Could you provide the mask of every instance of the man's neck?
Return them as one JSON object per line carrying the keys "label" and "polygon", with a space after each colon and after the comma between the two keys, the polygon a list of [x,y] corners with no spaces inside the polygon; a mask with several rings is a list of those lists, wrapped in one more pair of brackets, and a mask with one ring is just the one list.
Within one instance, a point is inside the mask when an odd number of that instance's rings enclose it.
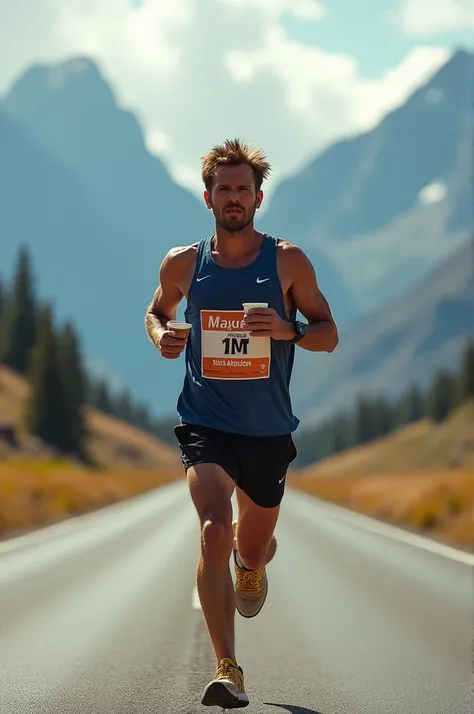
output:
{"label": "man's neck", "polygon": [[213,250],[223,257],[231,259],[235,259],[243,257],[252,252],[260,248],[264,235],[256,231],[253,225],[249,225],[239,233],[230,233],[226,231],[220,226],[216,226],[216,228],[212,243]]}

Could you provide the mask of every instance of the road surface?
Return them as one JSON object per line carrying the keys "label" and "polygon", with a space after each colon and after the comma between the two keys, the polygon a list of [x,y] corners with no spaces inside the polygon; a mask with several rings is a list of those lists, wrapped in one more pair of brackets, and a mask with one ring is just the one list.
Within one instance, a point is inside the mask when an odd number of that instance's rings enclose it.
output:
{"label": "road surface", "polygon": [[[237,616],[237,651],[246,676],[250,705],[244,711],[253,714],[462,714],[472,713],[473,556],[438,546],[324,504],[288,489],[276,533],[280,548],[269,568],[269,596],[260,616],[247,622]],[[135,500],[0,544],[0,714],[190,714],[222,711],[200,705],[201,690],[213,675],[215,664],[195,589],[198,525],[183,481]]]}

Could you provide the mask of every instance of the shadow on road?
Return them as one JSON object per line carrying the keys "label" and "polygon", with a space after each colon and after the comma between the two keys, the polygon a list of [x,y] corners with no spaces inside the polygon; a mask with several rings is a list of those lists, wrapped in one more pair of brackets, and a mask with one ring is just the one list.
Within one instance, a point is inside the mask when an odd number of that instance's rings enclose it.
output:
{"label": "shadow on road", "polygon": [[322,712],[317,711],[313,709],[309,709],[305,707],[301,707],[296,705],[283,704],[279,704],[275,703],[265,702],[264,704],[268,706],[278,707],[292,714],[322,714]]}

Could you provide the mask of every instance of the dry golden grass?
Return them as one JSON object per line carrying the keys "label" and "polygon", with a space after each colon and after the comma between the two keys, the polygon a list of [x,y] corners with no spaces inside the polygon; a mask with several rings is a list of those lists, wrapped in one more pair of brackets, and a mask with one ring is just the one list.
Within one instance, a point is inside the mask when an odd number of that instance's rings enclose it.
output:
{"label": "dry golden grass", "polygon": [[66,462],[18,460],[14,462],[0,464],[0,536],[7,536],[58,522],[70,516],[82,514],[135,496],[183,477],[182,469],[174,467],[147,470],[143,469],[91,470],[78,468]]}
{"label": "dry golden grass", "polygon": [[[288,484],[315,496],[391,522],[421,530],[451,542],[474,547],[474,401],[465,405],[440,427],[425,419],[377,441],[346,452],[289,475]],[[40,460],[8,455],[8,460],[0,463],[0,537],[52,523],[129,498],[182,477],[182,470],[177,451],[136,428],[89,408],[86,413],[89,431],[88,447],[93,457],[106,468],[91,471],[69,462],[52,461],[46,451]],[[21,428],[24,404],[29,388],[26,380],[0,365],[0,419],[11,421]]]}
{"label": "dry golden grass", "polygon": [[347,451],[300,470],[301,475],[330,475],[334,476],[349,475],[363,475],[385,473],[400,473],[416,470],[463,468],[474,469],[474,400],[460,407],[446,422],[438,425],[427,419],[402,428],[395,432],[372,442]]}
{"label": "dry golden grass", "polygon": [[29,393],[29,384],[24,378],[0,364],[0,420],[15,424],[23,448],[19,451],[13,450],[0,442],[0,537],[6,537],[46,525],[129,498],[182,477],[183,473],[178,451],[139,429],[90,407],[86,408],[86,421],[89,434],[86,443],[90,455],[102,468],[87,469],[71,461],[54,459],[51,451],[44,447],[34,457],[27,454],[27,438],[23,423],[25,401]]}
{"label": "dry golden grass", "polygon": [[1,419],[9,420],[16,424],[20,425],[22,421],[24,402],[28,395],[29,391],[29,384],[25,379],[7,367],[0,364],[0,415]]}
{"label": "dry golden grass", "polygon": [[[144,432],[137,428],[111,416],[104,414],[88,406],[85,411],[89,435],[86,441],[87,449],[96,463],[114,468],[118,466],[129,466],[133,468],[175,467],[180,464],[178,449],[167,445],[151,435]],[[0,421],[12,422],[16,427],[21,438],[26,438],[23,421],[25,401],[29,393],[29,384],[24,378],[3,365],[0,365]]]}
{"label": "dry golden grass", "polygon": [[370,516],[422,531],[426,531],[463,545],[474,545],[474,471],[427,472],[409,472],[402,474],[381,474],[377,476],[343,476],[336,478],[329,476],[305,477],[290,476],[288,484],[314,496],[355,510]]}
{"label": "dry golden grass", "polygon": [[172,448],[163,442],[149,434],[133,426],[111,416],[104,414],[93,408],[88,408],[86,413],[90,435],[87,441],[88,450],[94,460],[109,466],[116,466],[125,464],[142,468],[151,468],[156,465],[163,466],[175,466],[180,462],[178,450]]}
{"label": "dry golden grass", "polygon": [[474,403],[470,402],[464,405],[442,425],[436,425],[426,420],[402,429],[391,435],[325,460],[289,475],[288,484],[319,498],[351,508],[364,514],[431,534],[444,540],[464,546],[474,547]]}

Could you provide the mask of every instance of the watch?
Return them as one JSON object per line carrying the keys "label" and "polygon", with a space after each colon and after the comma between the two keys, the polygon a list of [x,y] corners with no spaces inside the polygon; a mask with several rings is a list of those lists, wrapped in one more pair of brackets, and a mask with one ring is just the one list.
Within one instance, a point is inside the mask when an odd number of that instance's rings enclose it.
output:
{"label": "watch", "polygon": [[294,344],[300,341],[304,337],[306,336],[306,328],[305,324],[297,320],[292,322],[296,335],[291,339],[287,341],[291,344]]}

